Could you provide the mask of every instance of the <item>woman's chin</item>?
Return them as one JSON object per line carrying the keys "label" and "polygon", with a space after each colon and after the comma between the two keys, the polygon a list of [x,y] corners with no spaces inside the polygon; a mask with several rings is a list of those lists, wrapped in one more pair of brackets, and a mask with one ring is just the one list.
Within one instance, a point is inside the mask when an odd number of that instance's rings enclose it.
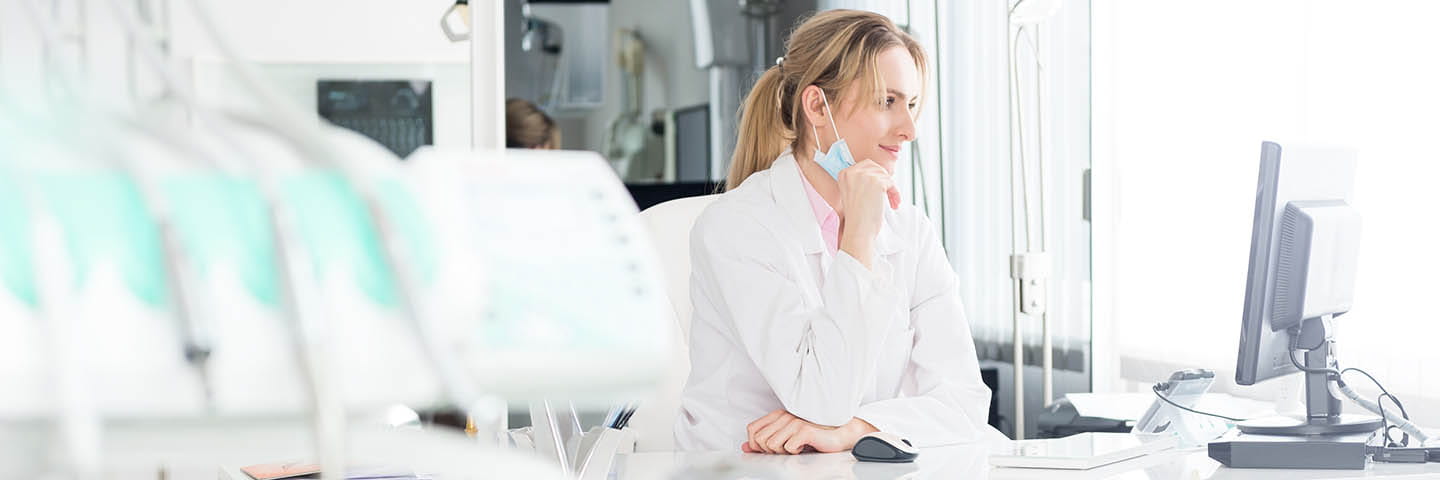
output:
{"label": "woman's chin", "polygon": [[895,168],[898,162],[898,158],[892,158],[888,156],[880,156],[878,161],[876,159],[876,163],[883,167],[888,172],[893,176],[895,173]]}

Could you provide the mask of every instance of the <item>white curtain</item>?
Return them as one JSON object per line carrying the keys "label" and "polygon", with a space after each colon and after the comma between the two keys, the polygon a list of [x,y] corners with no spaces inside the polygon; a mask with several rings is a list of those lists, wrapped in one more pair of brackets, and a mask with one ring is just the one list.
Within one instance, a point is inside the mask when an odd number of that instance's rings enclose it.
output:
{"label": "white curtain", "polygon": [[[1433,199],[1440,173],[1440,88],[1440,63],[1434,60],[1440,41],[1440,3],[1419,1],[1323,2],[1301,0],[1275,1],[1162,2],[1118,0],[1094,4],[1095,151],[1097,183],[1097,315],[1111,334],[1096,340],[1105,368],[1096,375],[1115,375],[1141,382],[1157,381],[1144,365],[1198,366],[1216,369],[1225,382],[1233,378],[1261,141],[1355,147],[1359,152],[1355,202],[1363,217],[1362,252],[1354,309],[1338,319],[1341,364],[1373,372],[1416,413],[1417,407],[1440,398],[1439,320],[1432,305],[1440,256],[1436,241],[1440,226]],[[1432,407],[1430,424],[1440,418]]]}
{"label": "white curtain", "polygon": [[[1048,303],[1057,369],[1089,371],[1090,317],[1089,223],[1084,217],[1083,182],[1089,163],[1089,1],[1065,1],[1053,17],[1029,31],[1017,50],[1020,102],[1024,115],[1013,124],[1010,106],[1009,38],[1015,34],[1006,17],[1010,5],[1004,1],[937,2],[932,21],[939,40],[931,50],[938,68],[939,153],[943,183],[947,250],[961,278],[962,292],[982,359],[1012,361],[1013,301],[1009,264],[1012,247],[1012,215],[1024,222],[1020,192],[1011,192],[1011,153],[1023,145],[1030,178],[1038,186],[1041,160],[1048,187],[1044,190],[1046,246],[1051,258]],[[1025,316],[1020,320],[1029,363],[1036,364],[1041,339],[1040,318]],[[1030,200],[1038,203],[1041,193],[1032,190]],[[1036,114],[1037,103],[1045,109],[1043,117]],[[1040,219],[1035,215],[1033,227],[1039,229]],[[1043,120],[1043,137],[1036,134]]]}

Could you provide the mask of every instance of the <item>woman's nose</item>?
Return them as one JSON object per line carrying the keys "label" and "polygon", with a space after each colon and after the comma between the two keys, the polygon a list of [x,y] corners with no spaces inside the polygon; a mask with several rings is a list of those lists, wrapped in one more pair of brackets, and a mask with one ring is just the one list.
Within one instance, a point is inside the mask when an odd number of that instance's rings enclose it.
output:
{"label": "woman's nose", "polygon": [[916,130],[916,122],[914,117],[907,113],[902,115],[902,118],[897,128],[898,128],[897,135],[907,142],[915,140]]}

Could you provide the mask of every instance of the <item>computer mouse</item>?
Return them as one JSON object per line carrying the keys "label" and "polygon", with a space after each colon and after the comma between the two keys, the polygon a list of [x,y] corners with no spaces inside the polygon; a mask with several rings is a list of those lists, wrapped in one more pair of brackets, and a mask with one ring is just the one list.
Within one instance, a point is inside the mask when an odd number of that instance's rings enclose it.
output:
{"label": "computer mouse", "polygon": [[858,461],[873,462],[898,463],[912,462],[919,454],[918,448],[914,447],[909,441],[891,433],[881,432],[874,432],[861,437],[852,449],[852,454]]}

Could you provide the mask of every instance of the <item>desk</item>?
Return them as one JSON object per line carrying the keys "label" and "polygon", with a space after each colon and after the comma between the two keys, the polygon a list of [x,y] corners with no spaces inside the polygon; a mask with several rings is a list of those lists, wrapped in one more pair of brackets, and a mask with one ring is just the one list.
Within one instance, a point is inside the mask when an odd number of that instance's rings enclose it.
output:
{"label": "desk", "polygon": [[728,452],[637,453],[620,455],[615,468],[617,480],[727,479],[740,477],[762,479],[850,479],[859,480],[968,479],[1009,480],[1035,479],[1076,480],[1108,479],[1169,480],[1174,479],[1197,480],[1364,479],[1378,478],[1431,479],[1440,478],[1440,464],[1397,464],[1373,463],[1365,470],[1287,470],[1229,469],[1208,458],[1204,449],[1174,450],[1134,459],[1086,471],[1000,468],[991,467],[987,460],[989,449],[985,444],[968,444],[924,449],[914,464],[859,463],[848,453],[785,456]]}

